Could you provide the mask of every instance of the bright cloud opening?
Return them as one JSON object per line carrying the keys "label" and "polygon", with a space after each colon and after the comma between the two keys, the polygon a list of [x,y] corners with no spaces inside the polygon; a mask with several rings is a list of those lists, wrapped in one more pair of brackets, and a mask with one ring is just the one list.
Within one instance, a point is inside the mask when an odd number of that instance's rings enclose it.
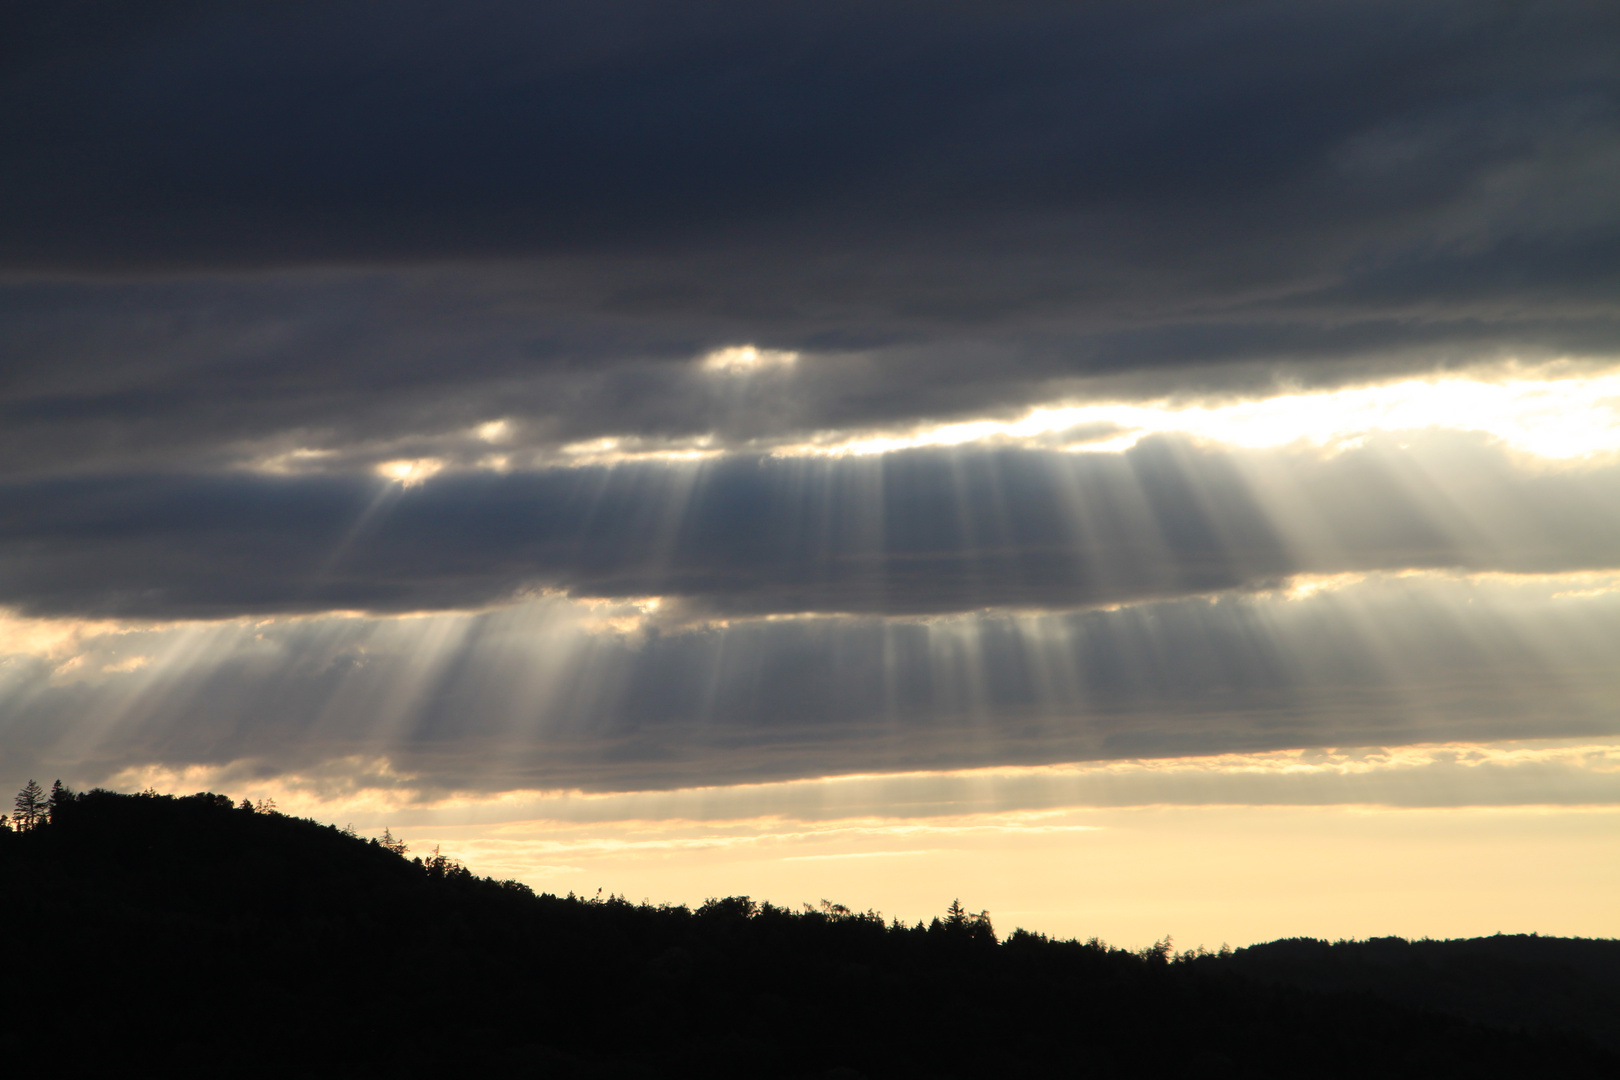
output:
{"label": "bright cloud opening", "polygon": [[375,469],[379,474],[406,487],[414,486],[425,481],[442,470],[444,466],[444,462],[436,458],[422,458],[391,461],[379,464]]}
{"label": "bright cloud opening", "polygon": [[485,442],[492,443],[504,442],[512,436],[512,426],[509,420],[503,418],[490,421],[477,425],[474,430],[477,437]]}
{"label": "bright cloud opening", "polygon": [[1298,443],[1348,449],[1367,434],[1432,430],[1480,432],[1532,456],[1566,460],[1620,452],[1620,373],[1593,377],[1485,379],[1464,374],[1332,391],[1294,393],[1231,403],[1180,405],[1168,400],[1146,403],[1057,404],[1035,408],[1016,420],[973,420],[891,432],[827,433],[810,440],[776,448],[776,455],[866,455],[926,447],[948,447],[985,442],[1010,442],[1078,452],[1121,452],[1154,434],[1178,434],[1225,445],[1253,449],[1279,447]]}
{"label": "bright cloud opening", "polygon": [[724,375],[746,375],[769,369],[792,367],[797,361],[800,354],[790,351],[759,349],[751,345],[725,348],[711,352],[702,358],[700,365],[705,372]]}

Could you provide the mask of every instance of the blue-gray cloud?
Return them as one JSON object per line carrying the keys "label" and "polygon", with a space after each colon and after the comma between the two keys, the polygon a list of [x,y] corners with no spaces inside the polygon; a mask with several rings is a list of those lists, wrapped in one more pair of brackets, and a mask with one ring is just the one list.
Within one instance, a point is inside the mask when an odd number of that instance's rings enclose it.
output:
{"label": "blue-gray cloud", "polygon": [[[1269,595],[1292,575],[1439,569],[1533,573],[1613,569],[1620,500],[1614,464],[1527,462],[1481,434],[1409,433],[1348,449],[1229,450],[1167,435],[1113,456],[974,446],[835,460],[768,457],[782,443],[972,418],[1011,417],[1040,402],[1268,392],[1526,360],[1589,371],[1620,356],[1620,12],[1588,3],[877,3],[529,4],[17,3],[0,17],[0,607],[41,615],[156,619],[312,616],[307,622],[175,630],[169,662],[7,660],[0,732],[10,762],[201,762],[261,757],[275,771],[384,747],[436,782],[620,785],[837,770],[1595,729],[1608,614],[1587,627],[1555,605],[1472,615],[1383,601],[1255,631],[1255,612],[1300,611]],[[518,646],[541,592],[590,601],[663,596],[633,635],[596,634],[537,689],[535,652]],[[725,452],[711,461],[551,467],[573,446],[606,439]],[[722,379],[696,363],[709,350],[747,344],[801,354],[798,364]],[[382,638],[411,619],[320,620],[333,609],[419,613],[462,646]],[[445,468],[408,488],[378,480],[378,463],[423,457]],[[1019,643],[1031,618],[1069,645],[1043,654]],[[1412,661],[1394,676],[1374,662],[1378,635]]]}
{"label": "blue-gray cloud", "polygon": [[[1536,161],[1539,182],[1587,203],[1505,211],[1536,229],[1614,206],[1581,165],[1612,134],[1616,18],[1589,4],[1238,4],[867,4],[533,5],[494,1],[457,6],[337,4],[16,4],[8,14],[4,248],[15,265],[227,263],[653,249],[675,243],[824,238],[834,251],[876,233],[925,250],[978,231],[984,246],[1083,252],[1099,237],[1148,264],[1167,257],[1189,276],[1262,281],[1289,232],[1377,250],[1349,231],[1373,222],[1400,235],[1441,209],[1466,208],[1479,181]],[[1243,266],[1203,266],[1183,256],[1213,246],[1264,254]],[[1471,232],[1493,214],[1488,204],[1449,226]],[[1051,236],[1054,216],[1085,236]],[[993,306],[994,284],[972,291]]]}
{"label": "blue-gray cloud", "polygon": [[1158,602],[1079,614],[963,616],[905,621],[868,617],[752,621],[669,630],[627,608],[590,609],[553,597],[490,613],[405,619],[340,617],[183,625],[117,633],[96,630],[53,656],[14,656],[0,670],[7,708],[6,773],[59,771],[90,783],[134,764],[236,766],[245,777],[344,770],[371,774],[370,783],[429,791],[572,787],[625,790],[877,771],[1241,752],[1283,748],[1616,735],[1613,695],[1620,689],[1610,655],[1620,627],[1620,590],[1577,580],[1477,580],[1434,575],[1376,577],[1298,598],[1274,594]]}
{"label": "blue-gray cloud", "polygon": [[[209,466],[259,444],[353,448],[434,436],[509,413],[538,444],[626,433],[739,437],[1014,410],[1104,374],[1116,389],[1264,386],[1277,377],[1320,383],[1511,356],[1612,357],[1620,345],[1620,201],[1611,178],[1620,155],[1620,21],[1603,5],[1478,3],[976,4],[462,4],[70,4],[25,2],[7,8],[0,93],[0,466],[6,473]],[[684,363],[708,349],[747,342],[816,356],[775,392],[716,393]]]}
{"label": "blue-gray cloud", "polygon": [[562,468],[507,475],[485,472],[442,474],[413,487],[349,476],[166,475],[41,481],[0,487],[0,603],[35,613],[167,618],[358,609],[384,612],[479,608],[546,588],[581,597],[663,596],[696,617],[830,612],[905,615],[996,608],[1061,610],[1192,594],[1269,588],[1290,575],[1423,568],[1543,573],[1614,567],[1620,496],[1614,464],[1558,468],[1522,463],[1479,436],[1428,434],[1401,445],[1386,437],[1331,456],[1312,449],[1232,451],[1157,436],[1120,455],[962,449],[838,459],[723,459],[707,464]]}

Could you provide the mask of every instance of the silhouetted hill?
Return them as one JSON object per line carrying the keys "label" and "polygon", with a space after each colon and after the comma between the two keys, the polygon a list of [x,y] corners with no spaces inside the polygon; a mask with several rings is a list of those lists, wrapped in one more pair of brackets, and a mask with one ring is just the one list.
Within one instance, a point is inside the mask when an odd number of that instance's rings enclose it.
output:
{"label": "silhouetted hill", "polygon": [[1433,1010],[1504,1028],[1549,1032],[1579,1030],[1610,1050],[1620,1054],[1620,941],[1542,937],[1538,935],[1498,935],[1479,939],[1409,941],[1396,937],[1333,943],[1310,939],[1286,939],[1239,950],[1225,963],[1237,971],[1260,980],[1334,992],[1369,992],[1404,1006]]}
{"label": "silhouetted hill", "polygon": [[1279,942],[1226,957],[1172,958],[1019,932],[998,943],[987,919],[962,912],[909,928],[829,905],[798,913],[732,896],[693,909],[536,895],[521,884],[478,878],[445,859],[412,860],[326,825],[232,806],[224,796],[159,797],[94,792],[58,802],[47,825],[0,836],[0,892],[7,906],[7,1004],[0,1012],[0,1061],[85,1074],[135,1068],[256,1076],[404,1076],[443,1072],[554,1077],[1364,1077],[1617,1076],[1620,1060],[1581,1032],[1557,1030],[1557,1007],[1525,1004],[1513,981],[1532,969],[1534,994],[1613,992],[1613,943],[1526,939],[1401,943],[1418,962],[1384,961],[1389,943]]}

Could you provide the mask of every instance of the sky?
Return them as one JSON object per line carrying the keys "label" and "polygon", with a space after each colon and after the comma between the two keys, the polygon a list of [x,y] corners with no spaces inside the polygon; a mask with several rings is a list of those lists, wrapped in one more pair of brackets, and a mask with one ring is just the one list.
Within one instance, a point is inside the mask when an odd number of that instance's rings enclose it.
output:
{"label": "sky", "polygon": [[1059,3],[225,3],[16,1],[0,15],[0,784],[222,792],[444,853],[539,889],[685,904],[734,893],[794,906],[824,898],[914,922],[960,900],[1006,929],[1216,947],[1294,935],[1620,934],[1620,64],[1620,8],[1583,2]]}

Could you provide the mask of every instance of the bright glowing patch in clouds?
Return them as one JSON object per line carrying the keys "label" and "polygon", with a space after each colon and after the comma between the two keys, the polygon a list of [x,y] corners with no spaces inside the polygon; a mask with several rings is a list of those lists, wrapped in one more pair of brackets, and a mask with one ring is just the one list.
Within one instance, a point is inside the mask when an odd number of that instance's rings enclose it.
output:
{"label": "bright glowing patch in clouds", "polygon": [[759,349],[751,345],[744,345],[717,350],[706,355],[700,362],[701,369],[709,373],[723,375],[747,375],[770,369],[792,367],[799,358],[798,353],[790,351]]}
{"label": "bright glowing patch in clouds", "polygon": [[[1179,435],[1216,446],[1263,450],[1300,446],[1338,451],[1355,448],[1368,436],[1444,431],[1478,433],[1519,453],[1551,462],[1575,462],[1620,453],[1620,373],[1572,374],[1554,367],[1489,369],[1336,390],[1293,392],[1245,399],[1059,400],[1032,408],[1017,418],[983,418],[885,428],[835,428],[805,433],[788,427],[736,437],[721,429],[682,434],[602,433],[561,443],[526,442],[520,417],[503,417],[444,434],[418,433],[394,446],[433,455],[375,460],[388,451],[362,445],[256,453],[246,467],[276,474],[341,471],[366,463],[380,476],[409,487],[444,471],[469,468],[496,471],[633,463],[693,464],[735,453],[785,458],[867,456],[926,448],[1006,447],[1063,452],[1122,453],[1152,435]],[[695,364],[703,378],[694,400],[729,414],[742,387],[732,380],[796,365],[799,353],[737,346],[710,353]],[[781,398],[779,413],[791,416],[793,386],[769,383],[747,386],[750,408]]]}
{"label": "bright glowing patch in clouds", "polygon": [[419,459],[388,461],[377,466],[377,472],[388,479],[407,487],[422,483],[443,469],[445,463],[435,458],[423,458]]}
{"label": "bright glowing patch in clouds", "polygon": [[555,462],[545,458],[537,459],[535,465],[558,464],[574,466],[611,465],[628,462],[677,464],[694,462],[716,458],[723,453],[722,448],[715,446],[715,436],[706,435],[676,443],[649,445],[652,441],[633,437],[607,437],[566,444],[560,448],[561,460]]}
{"label": "bright glowing patch in clouds", "polygon": [[[559,459],[539,454],[533,464],[607,464],[636,461],[696,461],[729,452],[766,453],[779,457],[867,456],[916,449],[982,445],[1093,453],[1122,453],[1151,435],[1179,435],[1218,445],[1258,450],[1300,445],[1337,450],[1355,448],[1366,436],[1444,431],[1479,433],[1520,453],[1551,461],[1574,461],[1620,453],[1620,374],[1580,375],[1502,373],[1491,371],[1412,379],[1340,390],[1285,393],[1255,399],[1059,402],[1033,408],[1017,419],[980,419],[879,430],[828,429],[806,437],[783,434],[731,442],[715,431],[692,437],[651,440],[632,435],[605,437],[565,445]],[[794,354],[762,352],[745,347],[711,354],[702,364],[704,371],[736,375],[793,362]]]}
{"label": "bright glowing patch in clouds", "polygon": [[1180,434],[1220,444],[1248,448],[1268,448],[1300,443],[1337,448],[1377,432],[1412,432],[1435,429],[1483,433],[1521,452],[1561,460],[1620,451],[1620,374],[1594,377],[1490,379],[1458,375],[1341,390],[1277,395],[1263,399],[1216,404],[1178,404],[1174,402],[1069,404],[1038,407],[1015,421],[979,420],[924,427],[909,431],[860,434],[829,433],[814,440],[778,448],[776,454],[866,455],[916,448],[1000,442],[1074,451],[1119,452],[1154,434]]}
{"label": "bright glowing patch in clouds", "polygon": [[35,657],[47,659],[58,659],[76,656],[87,641],[108,636],[131,632],[138,626],[111,620],[55,619],[23,616],[0,608],[0,663],[18,657]]}
{"label": "bright glowing patch in clouds", "polygon": [[503,418],[490,421],[478,425],[474,430],[478,438],[489,443],[497,443],[505,441],[512,436],[512,426],[509,420]]}
{"label": "bright glowing patch in clouds", "polygon": [[275,453],[252,460],[248,466],[251,470],[278,475],[293,475],[322,469],[334,455],[334,451],[324,449],[296,448],[288,451]]}

